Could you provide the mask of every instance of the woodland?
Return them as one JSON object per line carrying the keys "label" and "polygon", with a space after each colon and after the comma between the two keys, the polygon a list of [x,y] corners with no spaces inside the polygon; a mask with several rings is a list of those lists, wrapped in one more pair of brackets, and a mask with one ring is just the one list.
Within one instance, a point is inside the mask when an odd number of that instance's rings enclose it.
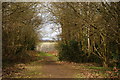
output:
{"label": "woodland", "polygon": [[[3,77],[7,78],[16,77],[19,77],[20,74],[16,74],[18,75],[16,76],[15,75],[16,72],[14,70],[18,71],[17,73],[18,73],[23,70],[29,67],[27,64],[33,62],[38,61],[42,61],[30,65],[35,65],[37,68],[33,71],[38,73],[34,74],[27,74],[33,72],[27,71],[25,76],[22,75],[22,78],[27,77],[34,78],[42,76],[44,79],[45,77],[49,78],[60,77],[65,78],[64,74],[59,76],[52,75],[52,71],[54,73],[59,75],[60,74],[56,73],[54,69],[60,67],[61,69],[65,68],[63,64],[69,64],[70,67],[71,66],[80,67],[76,64],[86,66],[84,65],[91,66],[87,64],[94,64],[92,63],[99,65],[99,67],[92,67],[93,71],[98,70],[103,70],[107,72],[106,74],[108,73],[107,77],[105,77],[95,74],[98,76],[96,77],[91,75],[94,73],[88,71],[89,75],[91,76],[87,76],[87,70],[85,70],[85,75],[81,77],[81,74],[78,78],[111,78],[111,74],[113,78],[120,78],[120,6],[120,2],[3,2],[2,5],[2,51],[3,73]],[[46,23],[46,21],[42,18],[40,14],[44,15],[45,13],[49,13],[52,15],[47,17],[47,21],[60,25],[62,32],[56,36],[60,39],[54,41],[58,43],[56,47],[58,51],[57,55],[51,55],[50,53],[38,52],[35,50],[37,45],[43,41],[41,41],[42,35],[41,37],[39,29],[43,28],[42,24]],[[48,76],[50,77],[40,75],[39,73],[43,71],[38,72],[39,68],[36,66],[41,66],[48,63],[52,65],[45,67],[46,71],[42,72],[49,73],[47,70],[51,69],[51,76]],[[52,60],[57,64],[57,62],[61,64],[57,67],[54,66],[52,62],[46,60],[51,60],[52,57],[56,60]],[[72,72],[69,73],[70,70],[64,70],[63,73],[73,75]],[[22,67],[19,72],[18,68],[22,66]],[[79,71],[82,71],[82,66],[81,68]],[[37,77],[35,74],[39,74]],[[18,66],[18,64],[22,64],[21,65]],[[25,74],[26,73],[21,73],[21,74]],[[55,29],[52,30],[55,31]],[[31,68],[32,69],[35,67]],[[84,68],[87,69],[89,68]],[[71,76],[66,76],[69,77]]]}

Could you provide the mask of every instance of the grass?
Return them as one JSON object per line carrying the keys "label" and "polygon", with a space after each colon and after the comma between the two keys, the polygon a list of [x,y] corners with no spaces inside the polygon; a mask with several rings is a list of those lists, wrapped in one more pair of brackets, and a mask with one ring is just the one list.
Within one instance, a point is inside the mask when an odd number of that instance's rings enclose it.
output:
{"label": "grass", "polygon": [[39,52],[39,54],[41,57],[46,56],[54,56],[51,54],[43,52]]}
{"label": "grass", "polygon": [[41,58],[47,56],[53,58],[51,59],[57,61],[58,59],[58,57],[49,53],[41,52],[38,53],[40,57],[39,58],[39,59],[43,59]]}
{"label": "grass", "polygon": [[90,66],[87,68],[92,69],[102,70],[106,71],[104,70],[113,70],[111,68],[99,67],[94,66]]}
{"label": "grass", "polygon": [[111,71],[113,69],[109,67],[107,68],[99,66],[91,65],[92,66],[86,65],[81,65],[79,66],[85,68],[90,69],[103,71],[107,71],[105,70]]}
{"label": "grass", "polygon": [[40,60],[44,59],[43,58],[43,57],[48,56],[52,56],[54,55],[43,52],[39,52],[38,55],[37,59]]}
{"label": "grass", "polygon": [[[105,78],[109,77],[109,73],[106,72],[112,72],[112,68],[105,68],[100,66],[94,65],[81,65],[77,68],[82,68],[79,70],[83,69],[83,73],[82,71],[81,74],[76,74],[75,77],[78,78],[88,78],[86,77],[95,78]],[[85,69],[85,71],[88,70],[88,72],[84,72]],[[87,73],[89,74],[86,74]]]}
{"label": "grass", "polygon": [[[76,64],[76,67],[74,64],[71,66],[75,66],[74,68],[80,70],[80,71],[78,74],[77,72],[74,74],[73,75],[74,77],[79,79],[80,78],[108,78],[109,76],[108,72],[107,74],[106,71],[110,71],[113,69],[109,68],[106,68],[95,65],[88,64],[80,65],[77,66]],[[47,77],[46,74],[45,76],[43,71],[42,73],[42,63],[38,61],[34,61],[36,62],[31,62],[31,63],[26,65],[28,66],[24,68],[26,69],[22,71],[24,72],[20,72],[20,74],[16,74],[15,76],[12,75],[6,77],[11,77],[13,76],[13,78],[32,78],[43,77]],[[49,61],[49,58],[53,60],[57,61],[58,57],[54,55],[53,55],[50,53],[40,52],[36,52],[36,54],[40,61],[42,58],[44,61],[44,57],[46,59],[47,57]]]}
{"label": "grass", "polygon": [[[104,67],[86,66],[84,67],[85,69],[83,69],[83,72],[81,72],[81,74],[77,74],[75,75],[75,78],[107,78],[109,76],[109,74],[106,74],[106,70],[111,70],[109,68],[104,68]],[[87,70],[88,70],[87,72],[84,72],[84,70],[86,71]],[[83,67],[83,66],[82,66]],[[86,70],[85,70],[86,69]]]}

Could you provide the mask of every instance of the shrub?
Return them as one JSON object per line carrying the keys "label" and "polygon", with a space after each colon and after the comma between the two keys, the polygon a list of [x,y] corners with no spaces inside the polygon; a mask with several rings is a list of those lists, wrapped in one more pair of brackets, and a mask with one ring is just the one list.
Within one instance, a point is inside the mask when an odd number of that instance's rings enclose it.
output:
{"label": "shrub", "polygon": [[81,62],[82,61],[82,57],[84,56],[81,56],[85,53],[81,50],[81,45],[78,44],[80,43],[74,40],[71,40],[70,42],[69,40],[67,44],[63,43],[60,44],[59,53],[59,60],[61,60],[73,62]]}

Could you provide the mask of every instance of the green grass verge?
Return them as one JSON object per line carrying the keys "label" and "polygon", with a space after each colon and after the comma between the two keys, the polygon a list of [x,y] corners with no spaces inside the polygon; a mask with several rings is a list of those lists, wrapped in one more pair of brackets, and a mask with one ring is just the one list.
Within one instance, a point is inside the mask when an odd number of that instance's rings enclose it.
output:
{"label": "green grass verge", "polygon": [[54,56],[51,54],[43,52],[39,52],[39,54],[41,57],[44,56]]}
{"label": "green grass verge", "polygon": [[40,57],[39,56],[40,60],[42,57],[47,57],[48,56],[52,58],[52,60],[58,61],[56,60],[58,60],[58,56],[53,55],[49,53],[41,52],[38,53]]}
{"label": "green grass verge", "polygon": [[87,68],[92,69],[103,70],[113,70],[110,68],[100,67],[90,66]]}

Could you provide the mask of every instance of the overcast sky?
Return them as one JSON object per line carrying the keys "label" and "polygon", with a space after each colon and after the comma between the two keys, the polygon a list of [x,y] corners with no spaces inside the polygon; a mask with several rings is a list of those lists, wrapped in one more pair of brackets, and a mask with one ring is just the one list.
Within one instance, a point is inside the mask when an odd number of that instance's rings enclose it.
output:
{"label": "overcast sky", "polygon": [[[50,12],[46,11],[47,9],[47,7],[43,7],[41,11],[43,12],[38,15],[41,16],[42,20],[42,23],[44,23],[39,26],[43,27],[38,31],[40,31],[39,35],[40,34],[42,38],[42,40],[58,40],[57,34],[58,36],[60,34],[62,30],[61,31],[60,24],[59,23],[55,23],[56,17],[51,14]],[[45,3],[45,5],[46,5],[46,4]]]}
{"label": "overcast sky", "polygon": [[57,40],[58,39],[57,34],[58,36],[61,32],[62,31],[58,28],[61,26],[54,23],[47,23],[42,25],[43,27],[40,29],[41,33],[40,33],[42,36],[42,40]]}

